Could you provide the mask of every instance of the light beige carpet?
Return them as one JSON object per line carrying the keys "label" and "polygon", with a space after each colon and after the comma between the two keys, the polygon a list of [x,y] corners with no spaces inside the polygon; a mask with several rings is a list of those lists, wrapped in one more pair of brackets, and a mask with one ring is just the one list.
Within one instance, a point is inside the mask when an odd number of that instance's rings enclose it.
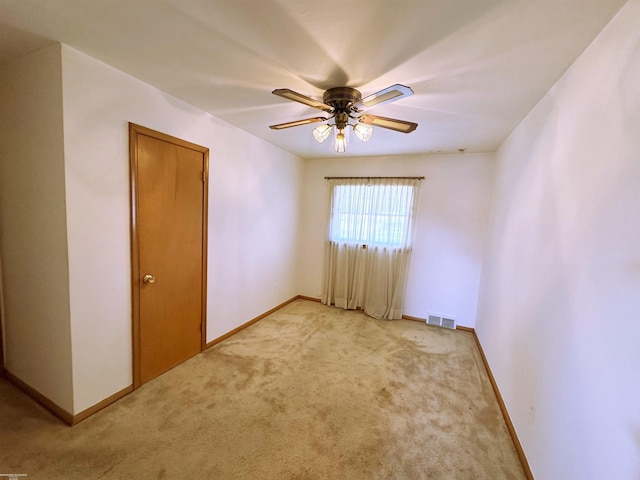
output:
{"label": "light beige carpet", "polygon": [[123,399],[70,429],[4,381],[0,381],[0,473],[27,473],[27,479],[384,479],[521,479],[525,478],[471,333],[443,329],[405,320],[388,322],[366,317],[362,312],[346,311],[299,299],[275,313],[149,383]]}

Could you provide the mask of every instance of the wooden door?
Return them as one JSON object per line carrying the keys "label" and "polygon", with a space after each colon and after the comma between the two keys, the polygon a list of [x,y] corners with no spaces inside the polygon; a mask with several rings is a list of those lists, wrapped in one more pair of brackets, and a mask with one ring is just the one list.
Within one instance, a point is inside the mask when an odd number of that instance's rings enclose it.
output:
{"label": "wooden door", "polygon": [[200,352],[205,342],[207,197],[208,149],[130,123],[132,194],[132,258],[134,387],[136,388]]}

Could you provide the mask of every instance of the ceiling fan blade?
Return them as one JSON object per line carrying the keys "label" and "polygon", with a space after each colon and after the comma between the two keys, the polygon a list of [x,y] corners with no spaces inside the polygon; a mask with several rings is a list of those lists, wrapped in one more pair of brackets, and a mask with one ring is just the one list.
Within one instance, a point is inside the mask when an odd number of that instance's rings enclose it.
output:
{"label": "ceiling fan blade", "polygon": [[395,84],[371,95],[364,98],[355,104],[355,107],[362,111],[368,108],[386,103],[391,102],[413,95],[413,90],[409,87],[399,84]]}
{"label": "ceiling fan blade", "polygon": [[365,114],[367,115],[361,115],[358,119],[359,122],[365,124],[384,128],[404,133],[409,133],[413,131],[417,128],[418,124],[416,123],[395,119]]}
{"label": "ceiling fan blade", "polygon": [[272,91],[273,94],[281,97],[301,103],[314,108],[329,112],[333,112],[334,108],[331,106],[317,100],[311,98],[299,93],[289,89],[277,89]]}
{"label": "ceiling fan blade", "polygon": [[312,123],[321,122],[328,120],[326,117],[310,117],[312,118],[303,119],[290,122],[283,123],[281,124],[271,125],[269,128],[276,130],[299,126],[308,124]]}

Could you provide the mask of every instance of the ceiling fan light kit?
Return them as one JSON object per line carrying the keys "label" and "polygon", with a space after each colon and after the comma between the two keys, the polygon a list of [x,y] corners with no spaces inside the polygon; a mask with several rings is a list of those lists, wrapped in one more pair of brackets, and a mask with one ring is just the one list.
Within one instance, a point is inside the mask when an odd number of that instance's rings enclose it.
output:
{"label": "ceiling fan light kit", "polygon": [[347,149],[347,143],[346,134],[344,130],[342,130],[337,132],[336,134],[334,144],[334,148],[337,153],[344,153]]}
{"label": "ceiling fan light kit", "polygon": [[315,128],[312,133],[313,133],[315,140],[319,143],[323,143],[328,137],[331,133],[331,126],[328,124],[324,124]]}
{"label": "ceiling fan light kit", "polygon": [[326,90],[323,95],[323,101],[321,102],[289,89],[275,89],[272,94],[319,109],[331,116],[325,117],[313,117],[269,126],[273,129],[278,130],[313,123],[334,121],[334,123],[324,123],[313,130],[314,139],[321,144],[331,135],[331,127],[334,127],[334,150],[340,154],[347,150],[348,136],[348,127],[352,128],[355,134],[361,141],[366,142],[371,138],[373,131],[373,126],[384,128],[403,133],[409,133],[415,130],[418,125],[412,122],[367,114],[361,114],[364,110],[382,104],[395,101],[413,94],[411,88],[400,84],[396,84],[368,96],[363,99],[361,94],[357,89],[350,87],[337,87]]}
{"label": "ceiling fan light kit", "polygon": [[371,138],[373,131],[373,127],[359,123],[353,126],[353,130],[356,135],[362,142],[366,142]]}

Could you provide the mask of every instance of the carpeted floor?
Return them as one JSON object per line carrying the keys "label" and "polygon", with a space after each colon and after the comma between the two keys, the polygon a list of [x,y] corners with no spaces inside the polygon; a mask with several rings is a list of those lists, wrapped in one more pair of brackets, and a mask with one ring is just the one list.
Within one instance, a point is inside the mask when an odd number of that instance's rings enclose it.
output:
{"label": "carpeted floor", "polygon": [[372,319],[362,313],[327,307],[312,301],[298,300],[145,385],[133,393],[70,429],[4,381],[0,382],[0,473],[26,473],[32,479],[346,479],[387,479],[516,480],[525,478],[472,335],[404,320],[389,322]]}

